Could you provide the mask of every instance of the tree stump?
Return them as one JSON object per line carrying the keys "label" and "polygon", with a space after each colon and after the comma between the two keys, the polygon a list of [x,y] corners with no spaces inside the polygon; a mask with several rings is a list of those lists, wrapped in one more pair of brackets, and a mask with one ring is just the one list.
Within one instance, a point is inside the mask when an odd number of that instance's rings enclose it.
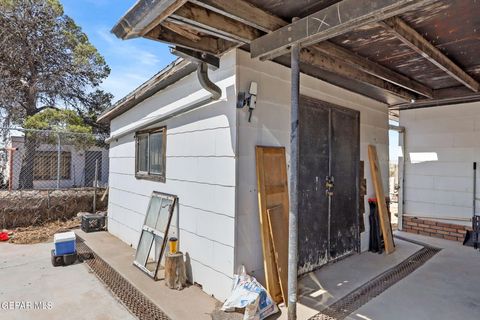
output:
{"label": "tree stump", "polygon": [[181,290],[186,287],[186,283],[187,279],[186,274],[185,264],[182,252],[178,252],[174,254],[166,253],[165,258],[165,285],[171,289]]}

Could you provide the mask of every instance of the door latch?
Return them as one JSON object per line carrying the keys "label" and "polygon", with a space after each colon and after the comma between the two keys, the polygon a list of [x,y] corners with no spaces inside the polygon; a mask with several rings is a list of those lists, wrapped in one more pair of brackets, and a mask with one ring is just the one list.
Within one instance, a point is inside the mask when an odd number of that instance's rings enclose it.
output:
{"label": "door latch", "polygon": [[329,196],[333,196],[334,181],[334,177],[332,176],[327,176],[325,179],[325,183],[326,195]]}

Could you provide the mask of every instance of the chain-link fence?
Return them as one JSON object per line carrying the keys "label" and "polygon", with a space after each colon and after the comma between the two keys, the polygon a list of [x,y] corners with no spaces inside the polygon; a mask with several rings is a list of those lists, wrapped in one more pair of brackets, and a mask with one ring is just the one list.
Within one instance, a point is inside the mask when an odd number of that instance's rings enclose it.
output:
{"label": "chain-link fence", "polygon": [[108,146],[99,138],[91,134],[74,133],[70,132],[24,129],[3,129],[3,136],[0,141],[0,189],[9,190],[59,189],[89,187],[105,187],[108,183]]}

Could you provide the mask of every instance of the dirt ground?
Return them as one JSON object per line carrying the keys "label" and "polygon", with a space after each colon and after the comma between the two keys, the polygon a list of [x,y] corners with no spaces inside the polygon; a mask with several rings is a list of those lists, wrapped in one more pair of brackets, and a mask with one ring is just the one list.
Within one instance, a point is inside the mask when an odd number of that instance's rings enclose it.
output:
{"label": "dirt ground", "polygon": [[60,232],[64,232],[80,227],[80,220],[77,216],[73,218],[65,221],[58,220],[52,222],[48,222],[38,226],[21,227],[8,231],[13,231],[13,233],[10,237],[9,242],[17,244],[32,244],[36,243],[49,242],[53,241],[53,234]]}

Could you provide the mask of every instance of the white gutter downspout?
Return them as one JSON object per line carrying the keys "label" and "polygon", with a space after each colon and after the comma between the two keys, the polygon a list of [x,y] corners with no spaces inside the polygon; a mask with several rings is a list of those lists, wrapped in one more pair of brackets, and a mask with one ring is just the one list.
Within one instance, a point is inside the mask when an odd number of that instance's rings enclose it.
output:
{"label": "white gutter downspout", "polygon": [[399,189],[400,189],[398,205],[398,229],[402,231],[403,225],[404,206],[405,186],[405,170],[406,148],[406,144],[405,127],[401,126],[389,125],[389,129],[399,132],[399,143],[402,148],[402,157],[399,157]]}
{"label": "white gutter downspout", "polygon": [[210,92],[210,96],[199,101],[196,101],[181,108],[164,114],[153,117],[147,121],[143,122],[136,126],[132,127],[120,132],[113,134],[104,141],[109,144],[112,141],[120,138],[126,135],[131,134],[137,131],[166,120],[196,109],[201,107],[210,102],[220,99],[222,92],[220,88],[211,81],[208,77],[208,65],[202,62],[198,64],[197,69],[197,76],[200,83],[203,88],[209,92]]}

